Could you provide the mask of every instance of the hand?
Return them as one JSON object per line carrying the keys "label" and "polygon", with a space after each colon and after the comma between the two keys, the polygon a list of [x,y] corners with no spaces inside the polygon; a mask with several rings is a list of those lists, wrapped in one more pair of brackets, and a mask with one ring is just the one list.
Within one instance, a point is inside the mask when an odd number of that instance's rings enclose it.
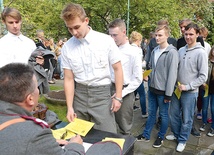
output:
{"label": "hand", "polygon": [[72,122],[74,119],[75,118],[77,117],[76,112],[75,114],[73,108],[69,109],[68,110],[66,118],[67,118],[69,122]]}
{"label": "hand", "polygon": [[164,103],[170,103],[172,101],[170,100],[164,99]]}
{"label": "hand", "polygon": [[205,82],[202,86],[202,87],[205,91],[206,85],[206,84]]}
{"label": "hand", "polygon": [[143,78],[143,81],[147,82],[148,80],[148,76],[147,76]]}
{"label": "hand", "polygon": [[67,145],[68,143],[68,141],[60,139],[55,140],[60,144],[58,145]]}
{"label": "hand", "polygon": [[83,141],[80,135],[75,135],[77,136],[72,137],[69,142],[70,143],[74,143],[83,144]]}
{"label": "hand", "polygon": [[178,86],[179,90],[182,91],[186,91],[186,89],[185,85],[181,84],[179,85]]}
{"label": "hand", "polygon": [[44,63],[44,58],[41,56],[37,56],[36,59],[36,63],[40,65],[43,65]]}
{"label": "hand", "polygon": [[111,111],[113,112],[117,112],[120,108],[121,107],[121,103],[117,100],[116,101],[113,97],[112,102]]}

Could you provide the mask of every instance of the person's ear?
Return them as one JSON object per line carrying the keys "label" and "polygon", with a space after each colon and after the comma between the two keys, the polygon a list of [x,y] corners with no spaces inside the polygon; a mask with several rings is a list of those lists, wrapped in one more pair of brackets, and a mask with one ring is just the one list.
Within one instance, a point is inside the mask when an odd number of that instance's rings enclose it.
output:
{"label": "person's ear", "polygon": [[124,35],[126,35],[126,30],[123,31]]}
{"label": "person's ear", "polygon": [[32,94],[28,94],[30,95],[27,95],[26,99],[26,103],[30,106],[34,106],[35,103],[34,102],[33,98],[34,98]]}
{"label": "person's ear", "polygon": [[88,25],[89,23],[89,18],[87,17],[86,16],[85,21]]}

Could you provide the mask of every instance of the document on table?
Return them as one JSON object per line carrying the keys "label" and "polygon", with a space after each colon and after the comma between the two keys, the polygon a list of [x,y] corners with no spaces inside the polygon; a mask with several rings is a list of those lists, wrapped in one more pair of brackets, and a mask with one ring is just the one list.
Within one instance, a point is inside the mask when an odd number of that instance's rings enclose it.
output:
{"label": "document on table", "polygon": [[75,118],[74,121],[69,123],[65,128],[65,129],[73,132],[82,136],[86,136],[86,135],[89,131],[94,125],[94,123],[92,122],[86,121],[81,119]]}
{"label": "document on table", "polygon": [[56,139],[69,139],[77,135],[73,132],[68,130],[67,130],[64,128],[59,128],[61,129],[53,130],[52,131],[53,137]]}
{"label": "document on table", "polygon": [[63,128],[58,129],[56,130],[52,130],[52,135],[53,133],[54,138],[59,139],[69,139],[76,135],[77,134],[82,136],[86,136],[86,135],[90,130],[93,127],[94,123],[87,121],[76,118],[75,118],[73,122],[71,122],[66,126]]}
{"label": "document on table", "polygon": [[124,138],[114,138],[107,137],[101,141],[112,141],[118,144],[121,148],[122,150],[123,148],[123,147],[125,140]]}

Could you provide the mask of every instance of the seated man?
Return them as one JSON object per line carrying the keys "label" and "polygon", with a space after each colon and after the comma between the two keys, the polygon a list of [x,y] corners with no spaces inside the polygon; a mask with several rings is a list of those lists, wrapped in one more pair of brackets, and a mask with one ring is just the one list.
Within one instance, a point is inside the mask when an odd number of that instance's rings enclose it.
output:
{"label": "seated man", "polygon": [[[1,133],[0,136],[1,142],[0,149],[1,155],[16,154],[31,154],[64,155],[62,154],[71,155],[81,155],[85,154],[84,149],[82,145],[83,141],[79,135],[75,137],[68,141],[63,141],[63,140],[58,143],[57,142],[52,135],[52,133],[47,124],[38,119],[36,119],[32,116],[31,112],[38,103],[39,93],[37,86],[37,82],[36,77],[33,70],[30,66],[18,63],[10,64],[0,68],[0,128]],[[65,148],[63,150],[58,144],[65,144]]]}
{"label": "seated man", "polygon": [[[121,154],[121,149],[116,143],[110,142],[100,142],[95,144],[90,147],[86,154],[83,145],[83,141],[81,137],[77,135],[69,140],[56,140],[53,136],[51,131],[47,123],[39,119],[34,118],[31,113],[32,111],[38,103],[39,93],[37,86],[37,80],[33,69],[28,65],[23,64],[19,63],[12,63],[0,68],[0,136],[1,141],[0,148],[1,155],[11,155],[15,154],[22,155],[85,155],[102,155],[117,154]],[[59,145],[64,145],[63,150]]]}

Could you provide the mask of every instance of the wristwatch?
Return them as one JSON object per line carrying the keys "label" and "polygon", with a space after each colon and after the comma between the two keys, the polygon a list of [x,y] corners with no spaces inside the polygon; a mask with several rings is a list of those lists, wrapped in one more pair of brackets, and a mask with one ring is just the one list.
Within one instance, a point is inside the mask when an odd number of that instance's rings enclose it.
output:
{"label": "wristwatch", "polygon": [[121,98],[115,97],[113,98],[121,103],[123,103],[123,99]]}

